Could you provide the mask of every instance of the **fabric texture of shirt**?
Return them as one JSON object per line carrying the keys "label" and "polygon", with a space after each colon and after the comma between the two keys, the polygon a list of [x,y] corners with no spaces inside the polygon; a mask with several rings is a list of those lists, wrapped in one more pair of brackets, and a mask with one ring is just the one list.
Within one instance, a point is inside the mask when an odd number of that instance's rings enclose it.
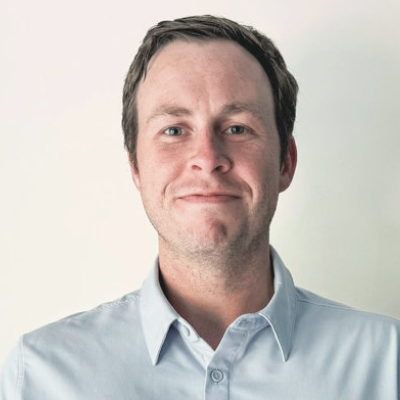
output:
{"label": "fabric texture of shirt", "polygon": [[8,358],[2,370],[0,400],[175,400],[179,399],[234,400],[282,399],[315,400],[399,400],[399,359],[400,323],[392,318],[355,310],[295,287],[290,274],[275,251],[271,249],[274,273],[274,294],[268,305],[258,313],[242,315],[231,324],[215,351],[199,337],[191,325],[179,316],[165,298],[159,284],[157,262],[140,290],[86,312],[73,315],[23,336]]}

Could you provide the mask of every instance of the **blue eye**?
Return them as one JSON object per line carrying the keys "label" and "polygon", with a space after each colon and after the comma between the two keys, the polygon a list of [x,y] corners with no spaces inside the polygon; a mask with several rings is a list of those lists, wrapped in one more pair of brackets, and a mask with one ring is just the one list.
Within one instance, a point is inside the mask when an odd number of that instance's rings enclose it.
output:
{"label": "blue eye", "polygon": [[170,127],[166,129],[165,128],[164,132],[166,135],[171,136],[178,136],[182,135],[182,129],[179,127]]}
{"label": "blue eye", "polygon": [[229,126],[228,130],[231,134],[236,135],[240,135],[244,133],[245,133],[246,129],[244,126],[239,125],[235,125],[230,127]]}

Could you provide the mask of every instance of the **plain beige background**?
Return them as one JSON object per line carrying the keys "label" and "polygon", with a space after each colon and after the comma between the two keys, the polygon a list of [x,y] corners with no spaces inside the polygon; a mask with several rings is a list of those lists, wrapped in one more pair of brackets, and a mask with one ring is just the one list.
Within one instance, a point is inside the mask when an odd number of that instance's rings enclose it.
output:
{"label": "plain beige background", "polygon": [[272,230],[272,242],[292,272],[297,284],[322,295],[364,309],[400,318],[400,100],[400,0],[272,0],[220,1],[211,0],[154,2],[79,0],[60,2],[45,0],[3,0],[0,12],[1,55],[0,196],[0,364],[19,335],[62,317],[116,298],[139,287],[156,255],[156,237],[145,216],[131,180],[122,141],[120,122],[122,84],[129,65],[147,29],[160,20],[195,14],[214,13],[253,25],[271,37],[277,44],[300,85],[298,120],[295,131],[299,153],[299,163],[293,186],[282,195]]}

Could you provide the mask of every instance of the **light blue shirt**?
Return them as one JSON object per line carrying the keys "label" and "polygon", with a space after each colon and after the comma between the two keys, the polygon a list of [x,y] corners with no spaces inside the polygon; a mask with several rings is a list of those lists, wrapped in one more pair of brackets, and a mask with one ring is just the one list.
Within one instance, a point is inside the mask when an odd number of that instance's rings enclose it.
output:
{"label": "light blue shirt", "polygon": [[230,325],[215,352],[197,334],[193,328],[175,312],[164,296],[158,281],[158,269],[156,265],[140,291],[129,294],[119,300],[102,305],[93,310],[71,316],[23,336],[3,367],[0,400],[181,400],[220,399],[243,400],[399,400],[399,353],[400,323],[390,318],[355,310],[295,287],[290,274],[272,248],[275,293],[269,304],[258,313],[242,315]]}

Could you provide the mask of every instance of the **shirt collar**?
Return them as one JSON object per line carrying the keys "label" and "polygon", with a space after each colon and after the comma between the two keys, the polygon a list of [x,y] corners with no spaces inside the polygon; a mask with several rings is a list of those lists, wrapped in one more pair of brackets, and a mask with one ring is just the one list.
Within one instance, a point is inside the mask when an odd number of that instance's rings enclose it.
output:
{"label": "shirt collar", "polygon": [[290,273],[274,248],[270,245],[270,250],[272,265],[274,273],[274,294],[267,306],[259,312],[268,322],[271,327],[281,352],[283,360],[286,361],[289,357],[292,345],[295,326],[296,314],[296,293],[294,283]]}
{"label": "shirt collar", "polygon": [[161,349],[171,325],[179,316],[167,300],[161,288],[159,278],[159,264],[157,258],[149,275],[142,285],[140,306],[143,326],[144,335],[153,365],[157,364]]}
{"label": "shirt collar", "polygon": [[[292,345],[296,315],[296,295],[294,283],[290,273],[283,263],[277,252],[271,247],[271,257],[274,274],[274,294],[267,306],[258,313],[266,319],[271,327],[281,352],[284,362],[288,359]],[[172,323],[179,318],[179,314],[175,311],[166,298],[161,288],[159,281],[159,267],[157,258],[149,275],[143,284],[141,291],[141,311],[144,334],[153,365],[157,364],[160,352]]]}

